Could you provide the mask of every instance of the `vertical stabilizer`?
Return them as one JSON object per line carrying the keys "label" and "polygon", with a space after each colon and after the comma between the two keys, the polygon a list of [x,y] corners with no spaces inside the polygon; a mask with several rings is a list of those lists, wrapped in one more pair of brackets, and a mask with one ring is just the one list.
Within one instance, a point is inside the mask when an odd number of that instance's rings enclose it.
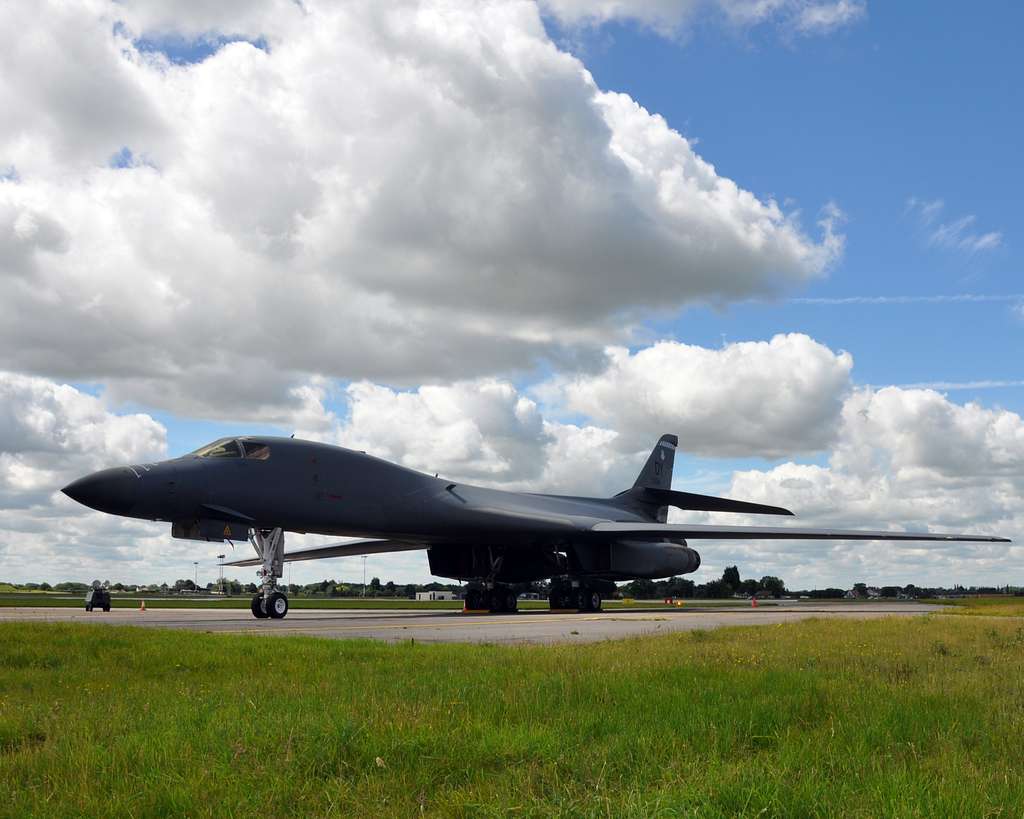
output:
{"label": "vertical stabilizer", "polygon": [[634,489],[671,489],[674,458],[679,438],[673,434],[666,434],[661,436],[645,464],[634,484]]}

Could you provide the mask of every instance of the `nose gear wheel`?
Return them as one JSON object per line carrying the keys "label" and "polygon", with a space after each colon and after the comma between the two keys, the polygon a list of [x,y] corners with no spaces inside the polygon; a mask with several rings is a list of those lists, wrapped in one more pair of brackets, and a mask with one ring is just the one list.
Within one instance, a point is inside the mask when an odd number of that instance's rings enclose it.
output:
{"label": "nose gear wheel", "polygon": [[284,532],[281,527],[270,529],[251,529],[249,535],[249,539],[262,564],[257,572],[260,579],[260,592],[252,599],[251,610],[254,616],[260,619],[270,618],[280,619],[286,616],[289,608],[287,596],[277,588],[277,579],[283,576],[284,550]]}

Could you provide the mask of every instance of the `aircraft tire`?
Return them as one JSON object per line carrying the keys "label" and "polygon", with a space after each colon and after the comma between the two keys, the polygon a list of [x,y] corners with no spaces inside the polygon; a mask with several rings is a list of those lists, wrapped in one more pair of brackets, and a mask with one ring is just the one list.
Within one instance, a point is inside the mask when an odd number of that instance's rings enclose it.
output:
{"label": "aircraft tire", "polygon": [[270,617],[274,619],[283,619],[287,614],[289,609],[289,605],[287,596],[280,592],[273,592],[268,600],[266,609]]}
{"label": "aircraft tire", "polygon": [[516,613],[518,609],[518,598],[514,591],[509,590],[505,597],[505,610],[510,613]]}
{"label": "aircraft tire", "polygon": [[602,603],[601,595],[596,591],[591,590],[589,593],[588,610],[590,611],[597,612],[601,611]]}
{"label": "aircraft tire", "polygon": [[111,608],[108,604],[103,607],[103,611],[106,612],[110,612]]}
{"label": "aircraft tire", "polygon": [[85,609],[87,612],[92,612],[93,608],[91,605],[87,605],[86,604]]}
{"label": "aircraft tire", "polygon": [[482,608],[482,595],[479,589],[471,589],[466,593],[465,605],[468,610],[478,610]]}
{"label": "aircraft tire", "polygon": [[251,605],[251,611],[254,616],[259,619],[266,619],[268,615],[263,605],[263,600],[262,595],[257,594],[252,598]]}

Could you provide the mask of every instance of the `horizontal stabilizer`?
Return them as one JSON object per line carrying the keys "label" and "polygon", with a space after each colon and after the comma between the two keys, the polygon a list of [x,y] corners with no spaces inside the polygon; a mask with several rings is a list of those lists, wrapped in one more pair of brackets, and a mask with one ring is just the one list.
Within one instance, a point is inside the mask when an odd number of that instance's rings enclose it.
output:
{"label": "horizontal stabilizer", "polygon": [[650,501],[660,506],[672,506],[682,510],[722,512],[749,514],[780,515],[794,515],[791,511],[780,507],[684,492],[662,489],[646,488],[636,498],[641,501]]}
{"label": "horizontal stabilizer", "polygon": [[[429,544],[379,539],[342,541],[317,547],[284,553],[284,562],[291,562],[329,558],[346,557],[423,549],[427,548]],[[260,565],[261,561],[258,557],[254,557],[227,562],[220,565],[242,567]]]}
{"label": "horizontal stabilizer", "polygon": [[831,529],[815,529],[794,527],[724,526],[688,524],[600,522],[591,527],[591,532],[610,536],[649,539],[668,537],[691,539],[734,540],[739,539],[751,540],[768,539],[795,540],[873,540],[896,541],[965,541],[1010,543],[1010,539],[984,535],[922,532],[874,531]]}

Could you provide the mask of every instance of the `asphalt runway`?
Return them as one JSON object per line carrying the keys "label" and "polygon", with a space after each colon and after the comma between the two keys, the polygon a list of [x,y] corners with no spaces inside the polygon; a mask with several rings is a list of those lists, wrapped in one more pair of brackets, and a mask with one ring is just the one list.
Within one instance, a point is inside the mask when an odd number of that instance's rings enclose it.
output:
{"label": "asphalt runway", "polygon": [[942,607],[908,602],[865,603],[839,603],[795,602],[748,608],[685,607],[677,609],[618,609],[597,613],[553,613],[546,611],[529,611],[516,614],[466,614],[456,611],[391,610],[293,609],[284,620],[256,620],[248,610],[200,609],[153,609],[143,612],[127,609],[88,613],[82,609],[34,607],[0,608],[0,622],[20,621],[74,622],[191,630],[203,632],[283,636],[296,634],[340,639],[363,638],[396,641],[503,643],[536,643],[589,642],[679,631],[746,625],[770,625],[817,617],[856,619],[921,615]]}

